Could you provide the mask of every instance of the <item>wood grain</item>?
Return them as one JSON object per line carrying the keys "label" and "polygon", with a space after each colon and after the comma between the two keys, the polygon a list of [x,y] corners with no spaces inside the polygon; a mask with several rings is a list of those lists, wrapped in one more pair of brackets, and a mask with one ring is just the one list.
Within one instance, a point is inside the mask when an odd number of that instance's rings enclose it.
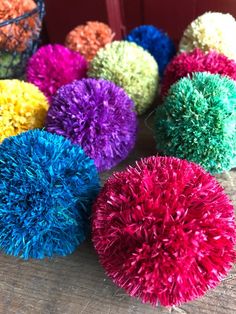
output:
{"label": "wood grain", "polygon": [[[3,255],[0,256],[0,313],[5,314],[85,314],[162,314],[166,313],[181,314],[236,314],[236,269],[234,268],[226,279],[215,289],[209,292],[202,298],[184,305],[179,308],[168,309],[160,307],[154,308],[148,305],[141,304],[138,300],[131,298],[124,293],[124,291],[118,288],[108,279],[99,263],[90,241],[89,239],[84,244],[79,247],[73,255],[66,257],[40,261],[34,260],[28,261],[24,261],[11,257]],[[141,157],[155,154],[155,145],[152,136],[151,130],[147,127],[143,118],[140,122],[139,135],[136,147],[127,160],[118,166],[115,170],[123,169],[128,164],[134,164],[135,160]],[[236,206],[235,183],[236,185],[236,172],[234,170],[227,174],[218,175],[217,178],[224,186]],[[102,182],[114,171],[110,171],[102,175]]]}

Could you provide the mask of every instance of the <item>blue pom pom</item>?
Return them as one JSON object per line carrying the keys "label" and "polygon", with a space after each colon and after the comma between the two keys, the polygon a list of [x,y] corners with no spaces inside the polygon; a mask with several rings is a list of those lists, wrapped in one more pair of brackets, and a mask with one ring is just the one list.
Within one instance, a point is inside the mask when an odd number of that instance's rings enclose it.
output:
{"label": "blue pom pom", "polygon": [[5,139],[0,146],[0,249],[6,253],[26,259],[31,258],[42,258],[57,255],[63,256],[71,253],[85,239],[88,229],[92,203],[99,191],[100,184],[97,170],[93,162],[78,145],[74,145],[68,140],[61,136],[38,130],[33,130]]}
{"label": "blue pom pom", "polygon": [[134,42],[141,46],[145,49],[154,57],[158,64],[160,77],[162,77],[165,69],[167,65],[175,54],[176,50],[173,42],[166,33],[162,31],[151,25],[141,25],[141,26],[134,28],[130,33],[125,39],[130,42]]}

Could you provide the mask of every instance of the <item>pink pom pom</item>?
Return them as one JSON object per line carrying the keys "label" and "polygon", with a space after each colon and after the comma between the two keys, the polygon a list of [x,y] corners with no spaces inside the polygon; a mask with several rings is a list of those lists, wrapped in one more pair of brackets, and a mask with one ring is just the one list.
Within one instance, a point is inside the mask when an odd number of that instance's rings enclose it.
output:
{"label": "pink pom pom", "polygon": [[57,44],[52,45],[50,44],[42,47],[31,57],[29,61],[27,66],[26,77],[28,81],[34,84],[50,99],[61,86],[71,82],[76,79],[80,79],[86,76],[88,66],[87,62],[84,57],[80,55],[80,53],[71,50],[61,45]]}
{"label": "pink pom pom", "polygon": [[123,288],[132,296],[138,297],[144,302],[149,302],[156,306],[159,302],[165,306],[177,305],[201,296],[210,288],[215,287],[231,268],[235,258],[234,246],[236,238],[236,227],[234,219],[234,209],[228,197],[215,178],[206,172],[197,164],[171,157],[150,157],[137,162],[136,167],[130,167],[124,171],[113,175],[105,184],[94,205],[92,226],[93,232],[93,242],[101,262],[107,273],[117,285]]}
{"label": "pink pom pom", "polygon": [[195,49],[194,51],[190,52],[184,52],[175,57],[169,64],[166,69],[162,83],[161,94],[162,97],[166,95],[171,85],[177,81],[181,78],[187,76],[194,72],[209,72],[213,74],[219,74],[230,77],[231,79],[236,80],[236,62],[230,59],[224,55],[216,52],[212,51],[207,54],[199,49]]}

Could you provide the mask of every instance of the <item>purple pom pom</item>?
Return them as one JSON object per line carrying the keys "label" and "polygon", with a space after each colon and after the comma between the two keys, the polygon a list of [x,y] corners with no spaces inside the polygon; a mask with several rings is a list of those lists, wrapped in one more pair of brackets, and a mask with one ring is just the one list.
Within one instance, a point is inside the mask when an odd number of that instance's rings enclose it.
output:
{"label": "purple pom pom", "polygon": [[34,84],[50,99],[55,93],[61,86],[69,83],[76,79],[80,79],[86,76],[88,66],[87,62],[84,57],[77,52],[71,50],[61,45],[57,44],[52,45],[50,44],[42,47],[31,57],[28,63],[26,73],[26,77],[28,81]]}
{"label": "purple pom pom", "polygon": [[48,113],[46,124],[47,131],[68,137],[74,143],[81,145],[87,155],[94,159],[96,165],[99,171],[110,169],[124,159],[134,146],[137,132],[137,119],[133,102],[124,91],[124,90],[113,83],[109,81],[92,79],[84,79],[79,81],[75,81],[60,88],[53,98]]}

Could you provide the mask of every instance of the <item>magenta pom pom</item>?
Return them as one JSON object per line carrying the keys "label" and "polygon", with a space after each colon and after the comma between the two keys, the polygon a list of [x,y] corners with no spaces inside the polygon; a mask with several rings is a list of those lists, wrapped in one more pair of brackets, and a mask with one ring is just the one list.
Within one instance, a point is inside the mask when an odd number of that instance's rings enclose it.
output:
{"label": "magenta pom pom", "polygon": [[184,52],[175,57],[169,64],[166,69],[162,84],[161,93],[162,97],[166,95],[171,85],[177,81],[181,78],[189,75],[194,72],[209,72],[213,74],[219,74],[230,77],[231,79],[236,80],[236,62],[230,59],[224,55],[219,53],[215,51],[212,51],[206,54],[199,49],[195,49],[194,51],[190,52]]}
{"label": "magenta pom pom", "polygon": [[231,268],[235,259],[235,251],[236,229],[233,205],[215,178],[203,170],[199,165],[179,159],[170,157],[150,157],[137,162],[136,166],[115,174],[106,182],[94,205],[92,222],[93,242],[101,262],[107,273],[117,285],[123,288],[132,296],[138,297],[144,302],[149,302],[156,306],[159,302],[165,306],[178,305],[201,296],[209,289],[215,287]]}
{"label": "magenta pom pom", "polygon": [[26,77],[28,81],[34,84],[50,99],[52,95],[54,95],[58,88],[65,84],[69,83],[76,79],[80,79],[86,76],[88,66],[87,62],[84,57],[77,52],[71,50],[61,45],[57,44],[52,45],[50,44],[42,47],[31,57],[29,61],[27,66]]}
{"label": "magenta pom pom", "polygon": [[99,171],[102,171],[111,168],[127,157],[128,154],[134,146],[137,132],[137,120],[133,102],[128,96],[122,88],[109,81],[92,79],[83,79],[79,81],[75,81],[60,88],[56,94],[52,99],[52,102],[48,112],[46,127],[49,132],[56,133],[70,139],[73,143],[78,144],[84,149],[85,153],[93,159]]}

